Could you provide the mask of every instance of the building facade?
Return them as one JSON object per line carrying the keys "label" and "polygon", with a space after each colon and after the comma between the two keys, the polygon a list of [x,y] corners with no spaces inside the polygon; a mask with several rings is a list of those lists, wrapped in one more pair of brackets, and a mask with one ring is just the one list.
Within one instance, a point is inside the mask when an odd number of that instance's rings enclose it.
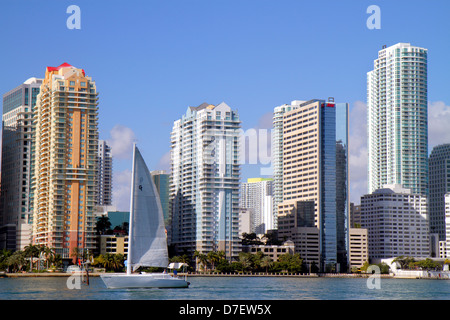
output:
{"label": "building facade", "polygon": [[450,144],[437,145],[432,150],[429,159],[429,193],[428,197],[429,205],[429,219],[430,233],[437,233],[440,241],[446,241],[446,225],[445,196],[450,190]]}
{"label": "building facade", "polygon": [[408,189],[403,188],[399,185],[386,185],[385,188],[376,190],[375,192],[361,197],[361,221],[362,227],[368,229],[369,251],[369,259],[391,258],[400,256],[425,257],[430,257],[430,243],[428,223],[427,204],[427,197],[419,194],[414,194]]}
{"label": "building facade", "polygon": [[57,67],[47,67],[33,114],[35,125],[35,151],[34,174],[32,186],[34,196],[33,213],[33,243],[38,245],[42,244],[55,249],[55,253],[60,254],[63,259],[71,259],[75,248],[80,252],[94,249],[96,244],[94,208],[96,199],[97,187],[98,110],[97,95],[95,83],[83,70],[65,63]]}
{"label": "building facade", "polygon": [[21,250],[31,242],[32,204],[31,181],[32,174],[33,148],[33,110],[43,79],[31,78],[19,86],[3,95],[2,136],[1,188],[0,199],[0,227],[8,225],[10,227],[2,229],[11,233],[8,237],[8,241],[0,241],[0,248],[12,250]]}
{"label": "building facade", "polygon": [[240,190],[240,202],[239,207],[242,208],[252,209],[252,227],[251,233],[264,234],[269,230],[274,230],[273,201],[273,179],[269,178],[249,178],[246,183],[241,183]]}
{"label": "building facade", "polygon": [[101,206],[112,206],[112,174],[113,162],[112,157],[111,148],[105,140],[99,140],[98,143],[98,157],[97,155],[98,162],[97,166],[98,174],[97,173],[98,189],[96,203],[96,205]]}
{"label": "building facade", "polygon": [[205,103],[197,107],[189,107],[181,119],[175,121],[171,135],[171,177],[170,200],[172,224],[171,237],[177,253],[185,252],[192,256],[197,249],[201,253],[207,253],[211,251],[224,251],[227,259],[236,258],[240,249],[239,228],[239,200],[240,162],[239,153],[241,129],[238,113],[224,103],[215,106]]}
{"label": "building facade", "polygon": [[378,57],[374,62],[374,69],[367,73],[368,141],[368,192],[371,193],[387,184],[400,184],[405,188],[411,189],[413,193],[427,195],[428,185],[428,126],[427,107],[428,103],[427,86],[427,49],[410,45],[409,43],[399,43],[390,47],[385,46],[378,53]]}
{"label": "building facade", "polygon": [[313,201],[315,206],[314,227],[318,228],[320,233],[320,270],[327,270],[346,271],[348,266],[348,212],[349,208],[348,187],[348,103],[334,103],[333,98],[329,101],[319,100],[313,100],[300,104],[298,108],[287,112],[283,116],[283,170],[283,202],[278,205],[278,219],[295,211],[298,201]]}
{"label": "building facade", "polygon": [[169,202],[170,180],[170,175],[163,170],[156,170],[151,172],[152,177],[159,195],[163,212],[164,218],[166,222],[166,226],[169,225]]}
{"label": "building facade", "polygon": [[364,263],[369,261],[368,244],[368,229],[362,228],[352,228],[352,226],[349,230],[349,258],[350,270],[354,268],[359,268],[364,265]]}
{"label": "building facade", "polygon": [[273,203],[274,225],[276,229],[278,226],[277,220],[278,214],[278,206],[283,200],[283,115],[287,112],[299,108],[300,105],[306,101],[300,101],[296,100],[291,102],[291,104],[285,104],[274,108],[272,136],[272,145],[271,147],[272,151],[273,181]]}

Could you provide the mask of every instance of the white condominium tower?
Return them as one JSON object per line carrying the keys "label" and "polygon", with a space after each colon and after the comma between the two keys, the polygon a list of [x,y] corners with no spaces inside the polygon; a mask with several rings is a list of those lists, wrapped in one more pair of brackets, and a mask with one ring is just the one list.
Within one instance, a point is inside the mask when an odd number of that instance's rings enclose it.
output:
{"label": "white condominium tower", "polygon": [[1,179],[0,214],[0,249],[5,248],[11,250],[21,250],[31,242],[32,202],[31,186],[32,170],[32,144],[33,118],[32,111],[35,106],[42,82],[42,79],[30,78],[19,86],[3,95],[2,136]]}
{"label": "white condominium tower", "polygon": [[171,170],[170,203],[172,219],[172,243],[178,253],[185,253],[193,255],[196,250],[203,254],[213,251],[224,251],[228,260],[239,255],[239,188],[240,172],[239,153],[241,128],[238,113],[234,111],[226,104],[222,103],[216,106],[204,103],[197,107],[188,107],[187,112],[180,119],[175,121],[171,135]]}
{"label": "white condominium tower", "polygon": [[253,223],[251,232],[258,234],[265,234],[270,230],[274,230],[273,203],[273,179],[269,178],[249,178],[246,183],[242,183],[240,187],[240,208],[251,209],[252,215],[251,219]]}
{"label": "white condominium tower", "polygon": [[404,188],[411,189],[412,193],[427,194],[428,184],[428,149],[427,106],[427,49],[413,46],[408,43],[399,43],[390,47],[383,46],[374,62],[374,69],[367,74],[368,133],[368,148],[369,152],[368,165],[368,191],[371,193],[387,184],[401,184]]}

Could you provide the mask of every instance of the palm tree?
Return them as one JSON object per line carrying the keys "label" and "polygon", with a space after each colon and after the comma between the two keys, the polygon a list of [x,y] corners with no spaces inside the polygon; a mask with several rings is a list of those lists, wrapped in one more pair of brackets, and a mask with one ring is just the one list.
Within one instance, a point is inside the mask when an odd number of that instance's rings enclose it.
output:
{"label": "palm tree", "polygon": [[207,266],[208,260],[207,255],[200,253],[197,249],[194,253],[194,257],[204,266],[204,270],[208,269],[207,268]]}
{"label": "palm tree", "polygon": [[271,258],[268,256],[264,256],[261,260],[261,264],[260,262],[261,267],[265,267],[266,269],[266,273],[268,272],[268,268],[273,266],[273,262]]}
{"label": "palm tree", "polygon": [[8,267],[10,267],[12,266],[14,271],[20,271],[27,262],[26,263],[25,252],[23,251],[15,251],[9,258],[8,256],[7,263]]}
{"label": "palm tree", "polygon": [[212,270],[216,269],[215,268],[215,263],[219,261],[220,259],[220,258],[219,254],[215,251],[211,251],[207,253],[208,262],[209,261],[212,265]]}
{"label": "palm tree", "polygon": [[34,245],[30,244],[24,248],[24,252],[25,258],[30,260],[30,272],[32,272],[33,268],[33,258],[38,257],[39,255],[39,249],[37,245]]}

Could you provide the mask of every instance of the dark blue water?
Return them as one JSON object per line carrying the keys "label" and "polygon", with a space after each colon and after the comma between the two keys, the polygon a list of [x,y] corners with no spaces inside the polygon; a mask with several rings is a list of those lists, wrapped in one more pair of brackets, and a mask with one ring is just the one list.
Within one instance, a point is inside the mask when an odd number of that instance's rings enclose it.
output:
{"label": "dark blue water", "polygon": [[192,284],[186,289],[107,289],[100,278],[91,276],[89,286],[82,284],[80,288],[69,289],[67,285],[67,278],[51,277],[44,278],[0,278],[0,300],[148,300],[271,300],[397,300],[450,300],[450,280],[380,279],[379,289],[369,289],[367,279],[361,278],[352,279],[340,278],[250,277],[191,277],[187,280]]}

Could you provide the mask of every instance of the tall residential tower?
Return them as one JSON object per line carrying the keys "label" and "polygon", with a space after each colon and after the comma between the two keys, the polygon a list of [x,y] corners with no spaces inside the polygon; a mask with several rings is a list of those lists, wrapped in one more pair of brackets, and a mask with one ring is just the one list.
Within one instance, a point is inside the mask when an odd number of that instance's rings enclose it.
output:
{"label": "tall residential tower", "polygon": [[384,46],[378,53],[378,57],[374,62],[374,69],[367,74],[368,139],[368,192],[371,193],[387,184],[401,184],[404,188],[411,189],[411,192],[426,195],[428,188],[428,169],[427,84],[427,49],[410,45],[409,43],[399,43],[390,47]]}
{"label": "tall residential tower", "polygon": [[222,103],[216,106],[205,103],[197,107],[189,107],[181,119],[175,121],[171,135],[171,177],[170,198],[172,221],[172,243],[180,254],[185,252],[191,255],[197,250],[203,254],[213,251],[224,251],[228,259],[236,258],[240,249],[239,230],[239,190],[240,172],[239,153],[241,129],[238,113],[234,111],[226,104]]}
{"label": "tall residential tower", "polygon": [[95,83],[83,70],[65,63],[57,67],[47,67],[33,113],[35,125],[35,159],[33,185],[34,200],[33,225],[33,244],[43,244],[52,248],[65,259],[71,259],[76,247],[79,253],[95,249],[95,223],[94,212],[95,198],[97,191],[97,176],[98,118],[97,95]]}

